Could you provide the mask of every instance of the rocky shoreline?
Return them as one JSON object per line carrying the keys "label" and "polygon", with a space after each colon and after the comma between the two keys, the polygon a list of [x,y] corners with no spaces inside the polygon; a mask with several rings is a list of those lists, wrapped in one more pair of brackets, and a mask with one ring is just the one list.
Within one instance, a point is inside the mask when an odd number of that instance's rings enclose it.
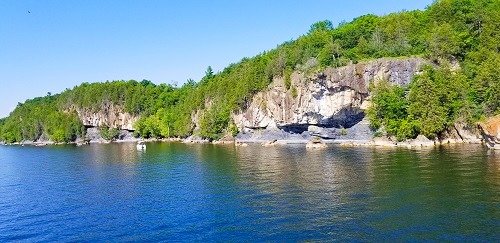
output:
{"label": "rocky shoreline", "polygon": [[415,139],[397,142],[386,137],[378,137],[370,139],[323,139],[319,138],[311,139],[273,139],[269,140],[261,139],[250,139],[228,138],[220,140],[211,141],[194,136],[186,138],[145,139],[135,138],[121,139],[112,141],[98,140],[84,142],[78,141],[67,143],[57,143],[50,141],[38,141],[34,142],[30,141],[9,144],[1,141],[0,145],[9,146],[37,146],[66,145],[70,144],[80,146],[91,144],[126,143],[135,143],[140,141],[149,142],[177,142],[187,144],[203,144],[226,145],[233,145],[239,147],[245,147],[249,145],[260,145],[265,147],[295,145],[304,145],[309,149],[324,149],[331,145],[336,145],[346,147],[373,147],[396,148],[406,148],[410,149],[427,148],[457,144],[483,144],[493,149],[500,149],[500,148],[488,146],[488,143],[481,140],[460,141],[458,140],[432,140],[428,139],[423,136],[419,136]]}
{"label": "rocky shoreline", "polygon": [[305,145],[308,149],[320,149],[328,147],[328,145],[378,147],[406,148],[410,149],[421,148],[429,148],[439,146],[455,144],[483,144],[492,149],[500,150],[500,116],[490,119],[478,125],[478,129],[472,130],[461,125],[457,124],[449,131],[445,133],[438,139],[429,139],[424,136],[420,135],[413,139],[401,141],[385,136],[376,137],[369,128],[368,122],[364,119],[353,127],[346,129],[324,128],[313,126],[300,133],[286,132],[280,129],[252,130],[248,132],[241,132],[234,137],[227,136],[219,140],[211,141],[194,135],[186,138],[168,138],[158,139],[154,138],[146,139],[138,138],[134,137],[130,131],[122,130],[117,138],[112,141],[106,140],[102,138],[96,129],[88,129],[85,137],[69,143],[57,143],[44,139],[40,139],[36,141],[26,141],[19,143],[8,144],[0,141],[0,145],[41,146],[54,145],[73,144],[79,146],[90,144],[123,143],[135,143],[140,141],[149,142],[179,142],[187,144],[204,144],[227,145],[234,145],[238,147],[244,147],[250,144],[260,144],[266,147],[299,144]]}

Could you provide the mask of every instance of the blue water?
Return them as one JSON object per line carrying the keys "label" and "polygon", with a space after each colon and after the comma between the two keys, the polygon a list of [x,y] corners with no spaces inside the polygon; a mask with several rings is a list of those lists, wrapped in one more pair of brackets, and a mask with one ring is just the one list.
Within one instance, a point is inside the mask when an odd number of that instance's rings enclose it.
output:
{"label": "blue water", "polygon": [[474,145],[422,150],[331,147],[322,151],[308,151],[302,146],[272,147],[251,146],[243,147],[165,143],[148,144],[146,152],[137,151],[133,143],[78,146],[27,147],[0,146],[0,241],[251,241],[286,241],[333,240],[390,241],[397,240],[500,241],[500,152],[495,153]]}

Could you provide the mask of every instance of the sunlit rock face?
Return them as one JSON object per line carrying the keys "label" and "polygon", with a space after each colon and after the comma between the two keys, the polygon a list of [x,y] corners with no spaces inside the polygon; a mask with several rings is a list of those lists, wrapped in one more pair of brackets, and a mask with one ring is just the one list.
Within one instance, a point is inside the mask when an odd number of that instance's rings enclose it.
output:
{"label": "sunlit rock face", "polygon": [[275,79],[266,90],[257,93],[247,107],[233,116],[234,121],[241,131],[248,131],[258,129],[274,130],[278,129],[295,133],[299,133],[320,127],[327,128],[350,128],[362,121],[364,117],[364,110],[369,105],[370,96],[368,87],[371,82],[376,83],[381,80],[387,80],[393,84],[402,85],[409,84],[413,76],[418,73],[425,61],[419,58],[393,59],[384,58],[368,62],[349,65],[341,68],[328,68],[323,72],[310,75],[298,72],[292,73],[290,89],[286,87],[283,78]]}
{"label": "sunlit rock face", "polygon": [[500,149],[500,115],[488,118],[486,121],[479,123],[479,127],[482,133],[484,140],[488,147],[496,149]]}
{"label": "sunlit rock face", "polygon": [[89,127],[100,127],[104,126],[123,130],[127,130],[131,131],[134,130],[133,124],[137,121],[139,117],[124,111],[123,107],[110,104],[103,104],[98,111],[93,110],[84,108],[76,109],[78,116],[82,122],[84,126]]}

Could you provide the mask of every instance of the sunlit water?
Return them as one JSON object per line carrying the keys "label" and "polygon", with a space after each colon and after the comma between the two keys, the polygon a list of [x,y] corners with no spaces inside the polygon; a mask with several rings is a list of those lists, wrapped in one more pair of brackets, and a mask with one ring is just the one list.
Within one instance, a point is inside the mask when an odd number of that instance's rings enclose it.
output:
{"label": "sunlit water", "polygon": [[321,151],[307,151],[303,146],[269,147],[253,146],[243,147],[165,143],[149,144],[145,152],[137,151],[134,143],[109,145],[33,147],[0,147],[0,241],[93,241],[97,240],[120,241],[162,240],[167,241],[289,241],[326,240],[445,240],[500,241],[500,152],[495,153],[480,146],[462,146],[422,150],[332,147]]}

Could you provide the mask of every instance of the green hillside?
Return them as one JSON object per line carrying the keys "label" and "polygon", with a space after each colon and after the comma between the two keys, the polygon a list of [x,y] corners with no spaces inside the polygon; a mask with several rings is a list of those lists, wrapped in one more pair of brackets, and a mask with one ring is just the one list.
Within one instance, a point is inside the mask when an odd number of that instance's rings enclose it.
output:
{"label": "green hillside", "polygon": [[[204,109],[200,124],[200,136],[211,139],[219,139],[223,134],[236,132],[230,117],[231,112],[245,105],[255,93],[267,87],[274,77],[284,77],[285,84],[292,93],[295,89],[290,81],[290,75],[293,71],[316,72],[328,67],[337,67],[363,60],[385,57],[423,56],[435,64],[416,77],[409,87],[395,87],[385,83],[372,89],[374,105],[367,112],[374,129],[384,128],[389,135],[396,135],[400,140],[423,134],[429,137],[437,136],[455,122],[460,121],[471,123],[500,112],[500,67],[500,0],[439,0],[425,10],[405,11],[384,16],[365,15],[333,28],[331,21],[323,21],[313,24],[307,34],[251,58],[245,58],[215,74],[209,67],[204,77],[197,82],[190,80],[180,88],[164,84],[156,85],[148,81],[116,81],[103,83],[83,84],[60,94],[32,99],[18,105],[8,118],[0,120],[0,140],[12,142],[35,140],[44,134],[54,141],[72,141],[84,132],[83,126],[74,113],[74,108],[99,109],[102,104],[111,103],[122,106],[125,111],[142,116],[135,125],[137,135],[144,137],[187,137],[193,133],[192,115],[196,110]],[[459,69],[453,68],[457,63],[461,64]]]}

